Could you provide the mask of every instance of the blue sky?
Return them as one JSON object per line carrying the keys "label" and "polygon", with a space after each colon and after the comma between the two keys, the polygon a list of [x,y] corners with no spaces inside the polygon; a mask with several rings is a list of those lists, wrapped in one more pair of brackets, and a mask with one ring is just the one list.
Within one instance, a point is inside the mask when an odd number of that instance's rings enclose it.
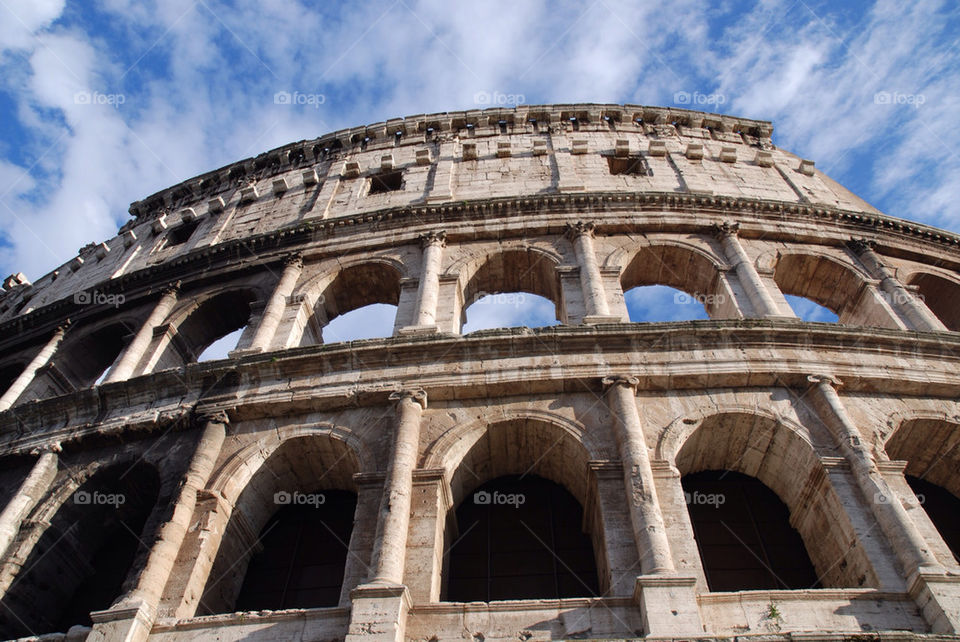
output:
{"label": "blue sky", "polygon": [[[126,219],[129,203],[186,178],[295,140],[312,138],[329,131],[405,115],[481,107],[486,97],[504,103],[596,102],[683,106],[774,121],[776,144],[815,161],[818,167],[887,213],[960,232],[960,156],[960,6],[955,2],[816,2],[811,0],[707,3],[696,0],[665,2],[451,2],[447,0],[399,0],[373,3],[303,2],[271,0],[110,0],[76,2],[60,0],[0,0],[0,273],[23,272],[32,280],[70,259],[86,243],[111,237]],[[276,92],[297,93],[300,104],[276,104]]]}

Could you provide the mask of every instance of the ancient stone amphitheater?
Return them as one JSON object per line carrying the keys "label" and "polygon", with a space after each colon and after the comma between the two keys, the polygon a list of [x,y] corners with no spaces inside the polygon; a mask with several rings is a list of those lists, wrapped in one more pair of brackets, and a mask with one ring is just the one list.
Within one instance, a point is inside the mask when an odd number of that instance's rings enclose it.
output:
{"label": "ancient stone amphitheater", "polygon": [[[945,639],[960,631],[960,358],[960,236],[882,214],[803,160],[773,145],[770,123],[677,109],[608,105],[551,105],[422,115],[346,130],[280,148],[180,183],[130,206],[132,218],[113,239],[85,247],[69,262],[31,284],[20,274],[7,278],[0,304],[0,488],[0,636],[79,640],[535,640],[581,638]],[[489,293],[542,295],[555,306],[557,326],[461,332],[467,307]],[[624,292],[648,285],[670,286],[703,304],[710,320],[630,323]],[[371,304],[396,305],[393,336],[352,342],[323,342],[324,329],[334,318]],[[784,295],[802,296],[834,311],[839,323],[806,323],[794,314]],[[244,328],[229,358],[197,361],[211,342]]]}

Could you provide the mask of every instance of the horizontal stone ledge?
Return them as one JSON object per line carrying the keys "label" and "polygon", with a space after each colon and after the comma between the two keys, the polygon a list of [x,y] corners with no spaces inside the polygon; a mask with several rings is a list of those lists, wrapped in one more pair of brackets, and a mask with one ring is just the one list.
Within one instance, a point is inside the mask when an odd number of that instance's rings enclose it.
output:
{"label": "horizontal stone ledge", "polygon": [[[347,232],[371,232],[377,240],[356,247],[365,251],[405,244],[404,237],[391,239],[384,233],[392,230],[409,235],[412,244],[424,227],[442,223],[448,227],[448,243],[483,239],[483,229],[457,230],[456,223],[481,217],[484,224],[532,212],[543,217],[563,213],[594,217],[603,234],[615,233],[619,230],[693,232],[707,229],[712,221],[704,221],[699,215],[710,211],[724,217],[743,217],[759,222],[776,222],[777,232],[759,228],[756,233],[769,239],[805,241],[801,232],[783,225],[792,218],[797,222],[827,218],[855,235],[890,234],[890,241],[913,242],[918,240],[954,248],[960,244],[960,236],[875,212],[861,212],[783,201],[656,192],[586,192],[574,195],[559,194],[489,198],[421,206],[402,206],[330,219],[310,219],[276,230],[197,249],[172,259],[104,282],[82,284],[84,288],[108,294],[123,291],[130,303],[173,281],[183,280],[185,290],[198,285],[213,272],[251,270],[284,258],[291,250],[328,245],[327,251],[342,253],[343,247],[332,247]],[[83,308],[74,303],[72,294],[0,324],[0,336],[17,336],[28,330],[44,331],[70,314],[86,316],[101,312],[94,305]],[[667,225],[662,218],[615,220],[617,213],[656,211],[675,214],[696,210],[699,216]],[[523,221],[524,232],[563,233],[563,222]],[[742,237],[752,236],[750,220],[743,220]],[[490,230],[491,238],[499,238],[503,230]],[[411,230],[410,219],[416,219],[421,226]],[[917,249],[906,254],[923,255]],[[258,256],[250,261],[251,252]]]}
{"label": "horizontal stone ledge", "polygon": [[186,619],[160,618],[154,625],[150,632],[154,633],[199,630],[210,628],[219,628],[233,624],[239,625],[266,624],[273,622],[308,619],[343,618],[349,617],[351,607],[341,607],[287,609],[283,610],[269,610],[236,612],[202,616]]}
{"label": "horizontal stone ledge", "polygon": [[508,600],[489,602],[442,602],[414,604],[411,610],[411,615],[430,615],[472,613],[496,613],[519,612],[547,610],[563,610],[575,608],[606,607],[635,607],[632,597],[599,597],[595,598],[583,597],[581,598]]}
{"label": "horizontal stone ledge", "polygon": [[738,603],[747,600],[784,602],[812,600],[872,600],[911,601],[909,593],[901,592],[885,591],[871,588],[821,588],[819,589],[796,589],[752,590],[721,592],[706,592],[698,595],[697,600],[702,604],[711,603],[715,604]]}
{"label": "horizontal stone ledge", "polygon": [[[638,377],[640,394],[711,388],[807,388],[809,373],[828,373],[844,381],[844,391],[878,394],[913,394],[931,398],[955,398],[960,384],[955,365],[960,349],[960,336],[835,327],[822,324],[727,321],[667,323],[491,331],[485,336],[369,340],[333,346],[313,346],[160,372],[15,407],[0,415],[0,442],[10,453],[26,453],[52,439],[70,444],[88,438],[113,438],[161,429],[179,421],[183,430],[193,426],[194,408],[229,411],[231,423],[273,416],[307,414],[364,406],[388,406],[390,393],[413,384],[426,389],[435,402],[519,395],[602,394],[602,377],[624,371]],[[863,360],[887,354],[908,354],[915,363],[912,367],[878,368]],[[206,379],[234,371],[236,384],[214,396],[201,395]],[[675,358],[676,352],[711,349],[716,358],[694,363]],[[545,368],[534,358],[546,354],[570,361],[561,368]],[[448,372],[446,363],[483,363],[475,372]],[[357,363],[371,369],[367,379],[356,380]],[[804,358],[783,356],[800,345],[809,354]],[[436,363],[430,366],[430,354],[439,355]],[[597,350],[606,356],[597,362]]]}

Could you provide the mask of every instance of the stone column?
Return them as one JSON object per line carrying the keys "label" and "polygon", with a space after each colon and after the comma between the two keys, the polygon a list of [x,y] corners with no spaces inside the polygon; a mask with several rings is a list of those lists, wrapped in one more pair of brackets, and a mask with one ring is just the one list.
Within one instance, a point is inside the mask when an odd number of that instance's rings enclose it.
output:
{"label": "stone column", "polygon": [[0,515],[0,559],[4,556],[16,538],[23,520],[37,504],[41,498],[49,489],[57,473],[59,444],[42,453],[17,491]]}
{"label": "stone column", "polygon": [[849,464],[859,487],[897,555],[906,574],[911,574],[921,566],[940,566],[898,499],[894,495],[881,474],[871,453],[862,442],[861,434],[849,417],[835,388],[840,382],[829,375],[810,375],[807,379],[815,385],[813,404],[819,415],[830,430],[844,457]]}
{"label": "stone column", "polygon": [[906,577],[908,590],[935,632],[960,632],[960,611],[955,606],[960,603],[960,578],[947,575],[905,509],[900,499],[888,485],[869,450],[862,442],[860,433],[850,418],[836,390],[840,383],[837,379],[824,375],[809,375],[808,380],[816,386],[811,399],[818,415],[831,432],[851,470],[861,492],[870,506],[874,516],[894,551]]}
{"label": "stone column", "polygon": [[440,284],[440,274],[445,243],[446,235],[444,231],[426,233],[420,236],[422,251],[422,261],[414,319],[414,325],[418,328],[436,328],[436,318]]}
{"label": "stone column", "polygon": [[738,237],[739,223],[731,222],[713,226],[717,238],[721,241],[727,261],[734,266],[739,281],[746,292],[756,313],[762,317],[781,316],[779,309],[756,270],[753,264],[740,242]]}
{"label": "stone column", "polygon": [[619,321],[620,319],[611,315],[602,278],[593,244],[594,223],[580,221],[576,223],[568,223],[566,234],[573,244],[579,268],[579,273],[585,308],[584,323],[590,323],[609,321]]}
{"label": "stone column", "polygon": [[703,631],[696,595],[696,576],[676,573],[657,496],[653,474],[636,404],[635,391],[639,381],[636,377],[615,375],[603,379],[609,405],[614,418],[614,431],[623,468],[633,533],[641,563],[641,575],[636,578],[634,597],[641,609],[645,634],[649,636],[700,635]]}
{"label": "stone column", "polygon": [[110,383],[127,379],[135,374],[136,369],[147,350],[154,336],[154,330],[164,322],[178,300],[179,282],[164,291],[161,297],[149,316],[126,347],[102,383]]}
{"label": "stone column", "polygon": [[392,451],[381,503],[377,537],[375,542],[372,560],[373,582],[397,585],[402,584],[407,534],[409,523],[413,475],[419,448],[420,419],[427,402],[426,393],[421,390],[407,390],[391,394],[390,399],[396,401],[397,422]]}
{"label": "stone column", "polygon": [[8,409],[12,406],[24,391],[33,381],[37,371],[48,363],[57,350],[66,332],[66,325],[57,328],[49,340],[0,398],[0,411]]}
{"label": "stone column", "polygon": [[243,352],[259,352],[269,350],[272,341],[282,318],[283,312],[300,276],[303,266],[301,254],[295,254],[284,260],[284,268],[275,288],[263,311],[253,337],[248,348]]}
{"label": "stone column", "polygon": [[656,492],[650,463],[635,399],[635,391],[639,381],[636,377],[618,375],[604,378],[602,383],[606,388],[607,400],[614,418],[614,431],[623,468],[624,480],[626,487],[633,533],[641,563],[641,569],[644,574],[656,574],[673,572],[674,567]]}
{"label": "stone column", "polygon": [[203,489],[212,472],[224,442],[228,420],[226,413],[217,412],[200,418],[204,428],[181,484],[170,519],[159,527],[156,539],[134,589],[121,601],[109,609],[92,614],[95,626],[88,639],[92,642],[99,640],[109,641],[140,642],[147,640],[156,617],[163,591],[174,565],[195,511],[198,492]]}
{"label": "stone column", "polygon": [[396,429],[380,506],[380,513],[371,564],[373,579],[351,591],[352,610],[346,642],[400,642],[404,640],[406,620],[411,603],[410,594],[403,582],[403,577],[412,498],[413,476],[419,450],[420,419],[427,402],[426,393],[422,390],[405,390],[391,394],[390,399],[396,401]]}
{"label": "stone column", "polygon": [[892,270],[884,264],[881,258],[874,249],[875,245],[873,241],[863,239],[859,240],[853,239],[847,245],[854,251],[873,277],[880,281],[880,287],[887,297],[890,305],[893,309],[902,314],[911,325],[912,329],[923,331],[948,331],[944,325],[925,304],[920,301],[894,276]]}

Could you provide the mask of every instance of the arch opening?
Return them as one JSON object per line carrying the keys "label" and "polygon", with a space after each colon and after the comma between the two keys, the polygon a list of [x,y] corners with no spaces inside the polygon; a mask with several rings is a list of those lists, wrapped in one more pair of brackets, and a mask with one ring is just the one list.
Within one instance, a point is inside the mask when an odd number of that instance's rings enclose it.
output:
{"label": "arch opening", "polygon": [[818,255],[802,254],[786,254],[779,258],[774,273],[774,280],[798,316],[804,320],[817,321],[830,320],[830,316],[809,304],[804,299],[828,310],[841,322],[846,322],[849,316],[854,316],[863,281],[852,269],[838,262]]}
{"label": "arch opening", "polygon": [[715,591],[800,589],[817,588],[817,576],[799,535],[789,522],[789,509],[775,494],[758,480],[736,472],[711,470],[686,475],[681,479],[690,518],[709,589]]}
{"label": "arch opening", "polygon": [[401,273],[395,266],[381,262],[367,262],[343,268],[320,292],[314,305],[313,322],[307,325],[301,345],[319,344],[370,338],[391,336],[395,322],[401,287]]}
{"label": "arch opening", "polygon": [[344,543],[349,541],[357,500],[355,493],[338,490],[329,490],[317,494],[306,504],[284,504],[270,519],[260,533],[258,551],[252,556],[236,601],[236,611],[269,610],[336,606],[339,602],[347,554]]}
{"label": "arch opening", "polygon": [[464,310],[464,322],[461,328],[462,334],[488,329],[514,327],[543,327],[560,324],[556,317],[556,305],[545,297],[523,292],[506,292],[483,296]]}
{"label": "arch opening", "polygon": [[960,424],[933,418],[921,418],[903,422],[890,436],[885,445],[886,454],[892,459],[907,461],[905,472],[908,476],[922,479],[945,489],[955,496],[960,497],[960,477],[954,473],[960,468]]}
{"label": "arch opening", "polygon": [[810,299],[793,295],[785,294],[784,297],[793,311],[795,315],[803,321],[812,322],[835,323],[839,322],[839,317],[834,311]]}
{"label": "arch opening", "polygon": [[260,466],[239,493],[206,584],[197,613],[203,615],[247,610],[326,607],[344,603],[351,589],[358,584],[365,569],[351,568],[349,555],[357,504],[357,490],[352,476],[360,470],[355,453],[342,441],[326,436],[293,437],[280,444]]}
{"label": "arch opening", "polygon": [[[161,356],[155,369],[161,370],[199,361],[225,357],[227,352],[237,346],[236,341],[229,345],[219,340],[229,337],[228,341],[240,336],[251,320],[252,305],[256,298],[256,293],[248,288],[221,293],[202,302],[177,326],[175,332]],[[214,350],[207,350],[215,345]]]}
{"label": "arch opening", "polygon": [[[454,508],[448,513],[442,594],[447,601],[555,598],[603,594],[609,584],[602,520],[596,497],[596,480],[588,465],[589,457],[582,443],[562,428],[543,421],[525,418],[496,423],[458,440],[451,455],[459,460],[450,479]],[[551,516],[549,506],[555,506],[557,513]],[[552,549],[549,537],[555,537]],[[566,531],[558,536],[557,529]]]}
{"label": "arch opening", "polygon": [[510,475],[496,478],[477,487],[455,511],[461,534],[450,554],[447,600],[457,602],[510,600],[515,599],[557,599],[598,595],[597,570],[590,537],[582,531],[583,509],[574,497],[560,485],[535,475]]}
{"label": "arch opening", "polygon": [[631,323],[697,320],[702,320],[710,318],[706,308],[707,299],[703,297],[699,298],[673,287],[661,285],[651,285],[634,287],[623,294]]}
{"label": "arch opening", "polygon": [[927,515],[933,523],[956,560],[960,560],[960,499],[944,488],[927,480],[911,475],[906,475],[905,479],[917,497]]}
{"label": "arch opening", "polygon": [[28,387],[22,398],[45,398],[89,387],[101,381],[121,353],[136,330],[129,322],[120,321],[71,338],[70,332],[47,366],[38,372],[42,374]]}
{"label": "arch opening", "polygon": [[[862,548],[849,546],[849,534],[854,528],[814,449],[798,431],[771,417],[744,411],[730,411],[706,417],[687,437],[674,458],[686,493],[691,493],[688,511],[698,544],[710,550],[700,555],[710,590],[742,590],[746,588],[785,588],[780,584],[747,587],[745,581],[738,584],[723,568],[713,565],[715,549],[735,542],[743,551],[742,560],[759,559],[770,564],[769,550],[766,558],[757,538],[740,543],[722,523],[719,530],[709,520],[725,514],[724,504],[718,507],[702,498],[704,493],[730,492],[740,497],[761,496],[768,506],[785,506],[778,514],[777,532],[783,534],[774,544],[786,539],[790,530],[798,534],[792,545],[796,557],[807,557],[815,572],[812,578],[789,567],[773,570],[790,588],[809,588],[820,586],[835,588],[877,586],[880,580]],[[721,520],[740,523],[749,505],[731,500],[728,507],[741,512]],[[743,566],[741,576],[757,582],[762,574]],[[726,491],[711,489],[732,479],[742,485]],[[725,471],[723,480],[718,481],[709,475],[690,477],[706,471]],[[760,489],[740,476],[755,480],[764,488]],[[736,589],[714,589],[715,586],[741,586]],[[722,581],[711,582],[709,576],[718,574]],[[709,519],[702,528],[693,521]],[[694,505],[694,490],[700,504]]]}
{"label": "arch opening", "polygon": [[23,371],[25,368],[25,363],[9,363],[0,368],[0,396],[2,396],[13,384]]}
{"label": "arch opening", "polygon": [[[956,472],[960,467],[960,424],[935,418],[919,418],[903,422],[890,436],[885,445],[886,452],[891,459],[907,461],[904,477],[927,516],[940,535],[956,562],[960,562],[960,481]],[[941,548],[937,553],[946,556],[947,552]],[[948,556],[943,562],[949,562]]]}
{"label": "arch opening", "polygon": [[91,625],[90,612],[108,608],[121,593],[135,558],[145,543],[153,539],[143,530],[158,498],[160,483],[157,471],[151,466],[138,462],[134,466],[118,464],[97,472],[74,492],[58,509],[21,566],[22,570],[0,602],[0,636],[11,638],[46,632],[66,632],[73,624]]}
{"label": "arch opening", "polygon": [[[620,281],[626,300],[631,321],[652,321],[685,320],[689,318],[721,318],[731,315],[732,298],[722,288],[720,274],[716,266],[705,256],[688,248],[674,245],[652,245],[640,249],[627,263],[621,272]],[[677,309],[665,314],[665,306],[671,304],[670,298]]]}
{"label": "arch opening", "polygon": [[909,284],[917,287],[920,298],[946,327],[952,331],[960,331],[960,284],[934,274],[918,273],[910,278]]}
{"label": "arch opening", "polygon": [[[554,258],[540,252],[526,248],[505,250],[488,256],[467,281],[462,292],[463,305],[460,316],[461,333],[489,327],[509,327],[513,325],[549,325],[548,321],[564,322],[564,317],[560,279]],[[472,324],[468,325],[467,311],[474,308],[476,303],[481,306],[472,313]],[[548,319],[550,313],[542,298],[553,304],[552,319]],[[511,325],[491,325],[494,323],[507,323]]]}
{"label": "arch opening", "polygon": [[373,303],[349,311],[334,318],[322,329],[323,343],[332,343],[374,338],[387,337],[392,335],[397,312],[397,306],[383,303]]}

